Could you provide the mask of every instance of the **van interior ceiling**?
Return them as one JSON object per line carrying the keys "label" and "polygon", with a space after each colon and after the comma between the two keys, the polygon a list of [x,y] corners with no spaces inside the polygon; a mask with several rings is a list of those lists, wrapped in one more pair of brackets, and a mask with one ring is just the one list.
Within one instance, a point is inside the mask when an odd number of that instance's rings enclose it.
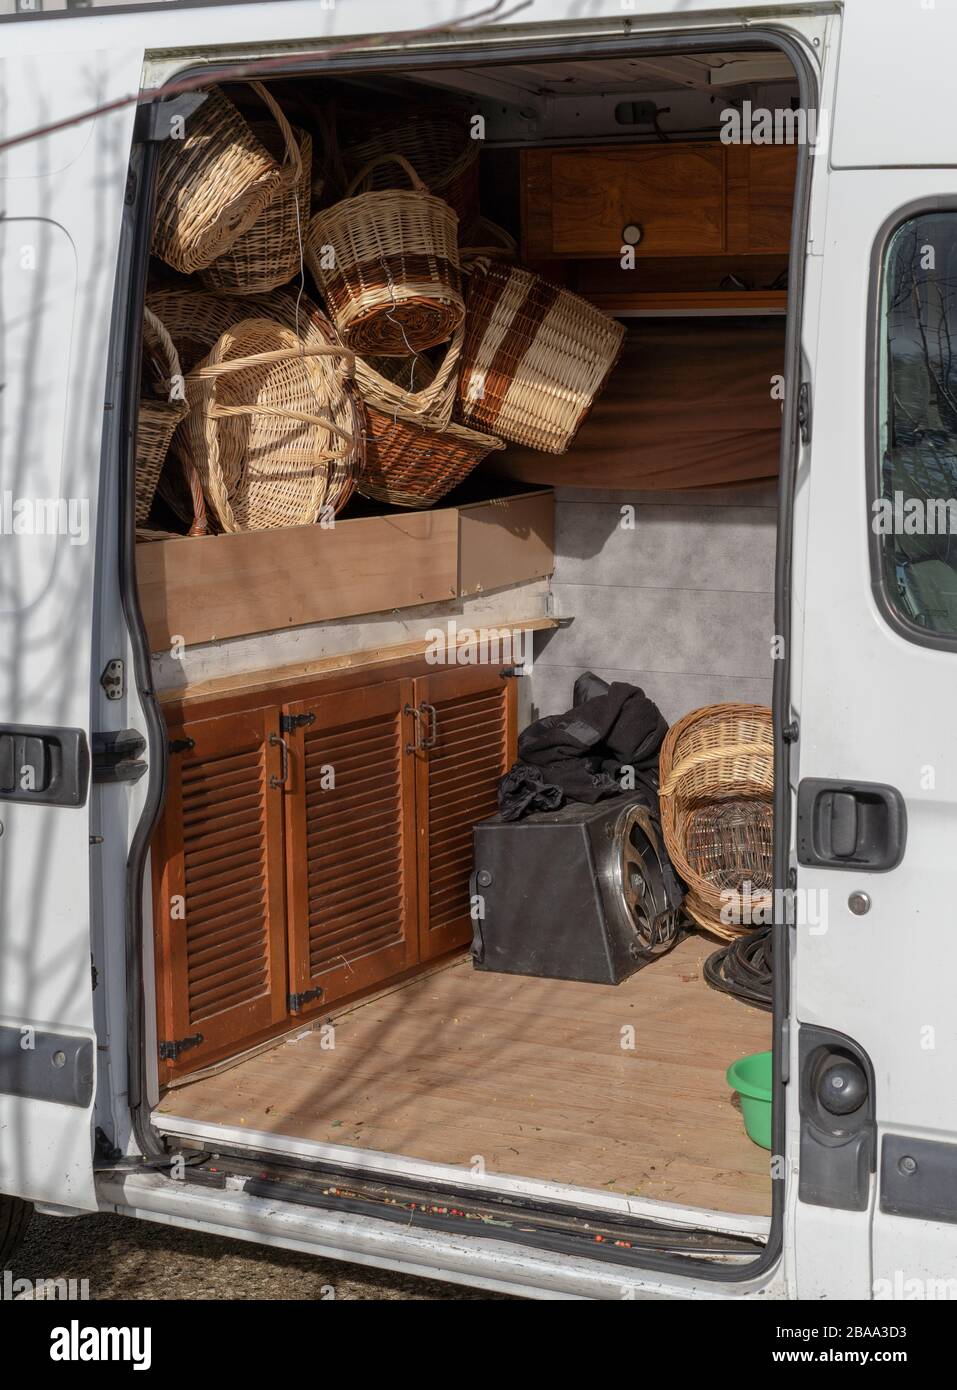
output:
{"label": "van interior ceiling", "polygon": [[760,1234],[771,1209],[769,1154],[770,951],[760,912],[736,918],[725,907],[765,901],[771,881],[771,674],[778,458],[796,144],[723,141],[727,112],[794,107],[798,83],[780,52],[749,51],[488,65],[387,76],[291,77],[215,88],[160,153],[144,320],[136,476],[137,585],[168,735],[168,793],[151,848],[149,979],[156,984],[156,1128],[174,1143],[212,1144],[232,1132],[384,1153],[499,1174],[749,1217]]}

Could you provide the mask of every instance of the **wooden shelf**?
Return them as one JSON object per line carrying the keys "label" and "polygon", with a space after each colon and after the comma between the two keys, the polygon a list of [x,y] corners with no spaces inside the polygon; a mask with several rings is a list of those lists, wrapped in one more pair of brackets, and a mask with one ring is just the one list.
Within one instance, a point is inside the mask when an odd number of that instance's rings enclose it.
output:
{"label": "wooden shelf", "polygon": [[711,291],[659,291],[624,295],[616,292],[600,293],[588,293],[584,296],[598,308],[611,315],[626,317],[653,314],[694,314],[787,313],[787,290],[715,290]]}

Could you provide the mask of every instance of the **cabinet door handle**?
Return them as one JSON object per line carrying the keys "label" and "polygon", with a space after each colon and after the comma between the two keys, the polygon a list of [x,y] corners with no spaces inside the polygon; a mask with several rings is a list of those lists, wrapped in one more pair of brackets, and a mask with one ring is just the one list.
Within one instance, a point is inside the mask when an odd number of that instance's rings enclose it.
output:
{"label": "cabinet door handle", "polygon": [[424,712],[429,722],[429,731],[422,741],[421,746],[426,749],[434,747],[438,740],[438,728],[437,711],[433,705],[423,701],[420,705],[420,710]]}
{"label": "cabinet door handle", "polygon": [[406,744],[405,749],[406,754],[418,751],[423,745],[420,738],[421,728],[421,715],[419,709],[406,702],[403,709],[403,713],[408,716],[411,715],[415,722],[414,727],[414,742]]}
{"label": "cabinet door handle", "polygon": [[269,738],[270,746],[280,746],[280,763],[281,769],[279,777],[272,775],[269,780],[269,786],[274,789],[284,788],[288,784],[289,764],[289,749],[285,738],[280,735],[273,733]]}

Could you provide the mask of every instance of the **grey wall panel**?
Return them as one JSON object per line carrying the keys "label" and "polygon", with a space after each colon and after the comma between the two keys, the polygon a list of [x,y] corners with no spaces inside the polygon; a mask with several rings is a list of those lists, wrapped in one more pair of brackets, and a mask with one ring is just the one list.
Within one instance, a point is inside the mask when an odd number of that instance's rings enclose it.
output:
{"label": "grey wall panel", "polygon": [[[574,678],[588,668],[610,680],[625,680],[643,687],[671,722],[697,706],[731,700],[771,703],[775,519],[772,490],[735,488],[708,493],[651,495],[559,490],[556,511],[556,562],[552,588],[556,615],[572,621],[537,641],[532,686],[533,709],[540,715],[560,712],[569,706]],[[634,527],[621,526],[623,506],[634,505]]]}

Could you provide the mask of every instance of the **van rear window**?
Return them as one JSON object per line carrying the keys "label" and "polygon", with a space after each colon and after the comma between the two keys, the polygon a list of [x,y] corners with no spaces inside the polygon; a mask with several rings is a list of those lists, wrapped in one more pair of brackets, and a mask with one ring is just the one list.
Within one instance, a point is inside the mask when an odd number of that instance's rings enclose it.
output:
{"label": "van rear window", "polygon": [[879,543],[885,593],[904,623],[936,634],[957,636],[957,213],[936,211],[911,218],[899,226],[888,242],[884,266],[880,326],[879,485],[873,502],[871,524]]}

